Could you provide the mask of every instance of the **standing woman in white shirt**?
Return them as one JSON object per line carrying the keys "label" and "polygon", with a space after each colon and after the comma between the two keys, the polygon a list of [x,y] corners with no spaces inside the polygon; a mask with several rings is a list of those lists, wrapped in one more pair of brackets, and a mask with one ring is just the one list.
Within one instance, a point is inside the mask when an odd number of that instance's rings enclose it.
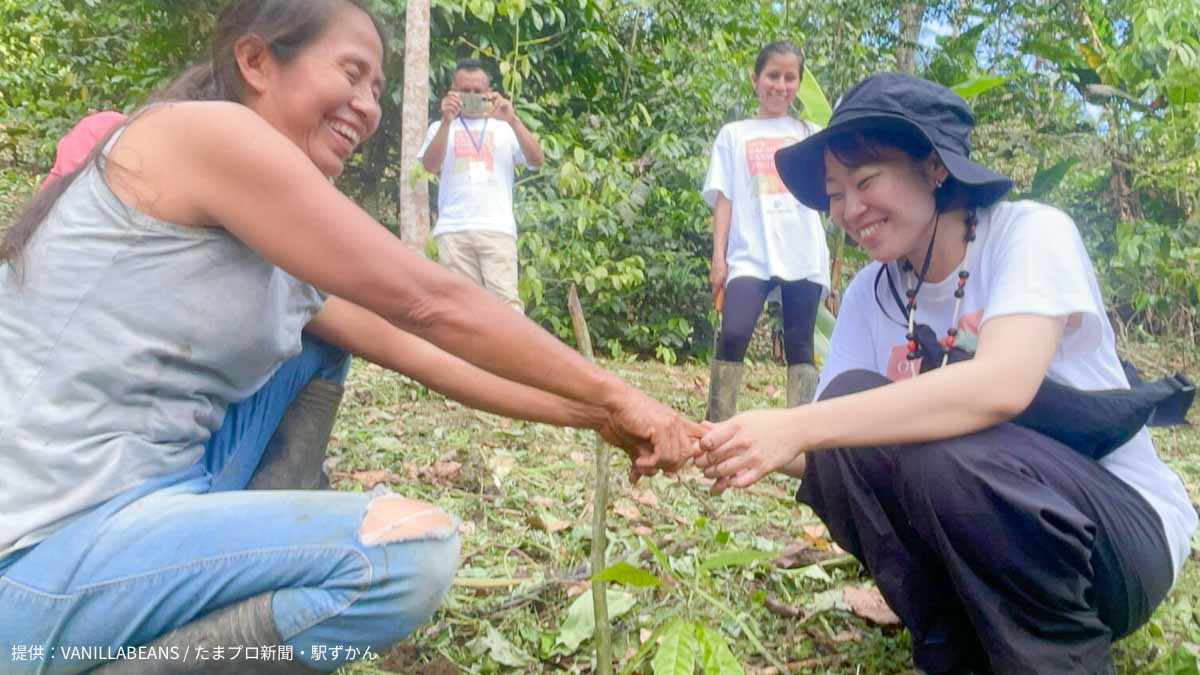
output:
{"label": "standing woman in white shirt", "polygon": [[789,41],[775,41],[760,49],[751,79],[760,105],[755,117],[724,125],[715,141],[702,195],[713,211],[714,234],[710,278],[714,301],[723,318],[712,364],[707,419],[718,422],[735,415],[744,357],[767,294],[776,286],[781,290],[785,355],[788,366],[787,402],[790,407],[811,401],[819,376],[813,360],[813,335],[819,302],[829,287],[829,254],[819,216],[788,193],[775,167],[775,151],[813,135],[818,127],[790,115],[805,69],[802,51]]}
{"label": "standing woman in white shirt", "polygon": [[[749,412],[710,428],[697,463],[717,482],[713,488],[746,487],[773,470],[801,478],[797,497],[824,521],[835,541],[860,560],[912,635],[914,664],[926,673],[971,672],[1076,674],[1115,673],[1110,645],[1146,622],[1186,560],[1198,518],[1180,480],[1158,457],[1142,417],[1103,448],[1087,442],[1117,425],[1118,415],[1104,414],[1096,425],[1083,423],[1090,411],[1136,397],[1120,364],[1094,270],[1074,222],[1059,209],[1029,201],[999,202],[1013,182],[969,159],[973,114],[962,98],[940,85],[904,74],[886,73],[867,78],[844,95],[825,130],[776,156],[784,183],[805,205],[824,210],[874,260],[853,279],[845,294],[821,377],[819,401],[796,409]],[[1050,408],[1076,413],[1046,416],[1046,390],[1061,392]]]}

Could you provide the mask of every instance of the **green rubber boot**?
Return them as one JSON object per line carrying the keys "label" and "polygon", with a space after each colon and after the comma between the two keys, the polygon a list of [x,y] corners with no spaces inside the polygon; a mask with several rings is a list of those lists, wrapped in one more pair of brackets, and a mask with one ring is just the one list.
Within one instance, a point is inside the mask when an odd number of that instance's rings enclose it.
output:
{"label": "green rubber boot", "polygon": [[794,407],[810,403],[814,399],[819,377],[819,372],[813,364],[802,363],[789,366],[787,370],[787,383],[786,398],[788,407]]}
{"label": "green rubber boot", "polygon": [[737,398],[743,374],[744,363],[725,361],[713,358],[711,365],[710,384],[706,419],[711,422],[722,422],[737,414]]}

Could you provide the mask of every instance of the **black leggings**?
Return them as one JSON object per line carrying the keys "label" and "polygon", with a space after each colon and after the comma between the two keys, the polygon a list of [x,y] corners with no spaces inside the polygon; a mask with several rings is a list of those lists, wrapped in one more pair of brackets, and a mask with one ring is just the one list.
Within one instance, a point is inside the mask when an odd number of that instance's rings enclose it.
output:
{"label": "black leggings", "polygon": [[813,363],[813,337],[818,309],[823,290],[821,285],[806,280],[786,281],[776,278],[765,280],[749,277],[738,277],[730,281],[725,289],[724,309],[716,353],[717,359],[742,363],[766,297],[771,289],[777,285],[781,287],[783,317],[784,348],[787,365]]}

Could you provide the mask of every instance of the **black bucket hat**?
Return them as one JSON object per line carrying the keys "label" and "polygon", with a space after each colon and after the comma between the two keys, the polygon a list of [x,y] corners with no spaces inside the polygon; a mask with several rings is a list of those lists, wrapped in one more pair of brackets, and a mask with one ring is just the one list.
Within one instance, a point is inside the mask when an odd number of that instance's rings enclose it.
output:
{"label": "black bucket hat", "polygon": [[942,85],[902,73],[881,73],[866,78],[849,90],[839,102],[826,128],[801,142],[781,149],[776,154],[776,166],[783,183],[800,202],[816,210],[828,211],[829,202],[824,183],[824,150],[832,136],[846,132],[875,128],[897,127],[910,129],[929,141],[950,173],[970,194],[970,206],[987,206],[998,200],[1013,188],[1011,179],[970,160],[970,133],[975,124],[974,116],[964,99]]}

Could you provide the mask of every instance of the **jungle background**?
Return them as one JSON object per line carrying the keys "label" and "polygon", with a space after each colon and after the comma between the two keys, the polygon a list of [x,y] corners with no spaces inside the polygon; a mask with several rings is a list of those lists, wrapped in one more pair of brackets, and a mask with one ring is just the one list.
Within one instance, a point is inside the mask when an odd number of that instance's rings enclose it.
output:
{"label": "jungle background", "polygon": [[[575,341],[565,295],[575,283],[603,364],[695,417],[702,415],[714,321],[707,281],[711,222],[698,190],[720,125],[755,113],[749,74],[758,47],[784,37],[804,47],[809,78],[801,114],[823,122],[830,102],[863,76],[882,70],[906,70],[953,87],[971,101],[978,118],[974,157],[1015,178],[1014,198],[1042,199],[1072,214],[1093,257],[1124,355],[1152,376],[1181,369],[1197,375],[1200,289],[1200,0],[825,0],[411,0],[428,3],[430,120],[457,58],[479,56],[546,149],[546,165],[519,176],[515,199],[520,236],[521,289],[530,317],[569,342]],[[350,669],[356,672],[592,672],[590,598],[586,588],[594,440],[587,434],[510,421],[464,409],[407,379],[357,362],[334,441],[336,487],[361,491],[381,485],[445,505],[464,518],[464,563],[454,590],[435,620],[401,648]],[[616,477],[608,559],[632,565],[608,593],[619,666],[633,672],[902,672],[910,668],[907,638],[871,600],[869,578],[830,543],[818,520],[790,500],[794,485],[773,478],[744,493],[710,499],[693,472],[676,479],[658,478],[633,486]],[[147,95],[201,56],[218,0],[0,0],[0,228],[32,192],[53,161],[54,143],[79,117],[101,108],[132,112]],[[375,9],[392,31],[380,131],[359,152],[338,185],[400,236],[412,205],[403,203],[401,112],[405,89],[406,2],[377,0]],[[1121,672],[1195,673],[1200,630],[1200,575],[1192,562],[1153,622],[1116,648]],[[769,315],[755,347],[742,408],[783,404],[783,370],[774,364]],[[1154,431],[1160,452],[1200,495],[1200,433],[1185,428]],[[840,288],[865,260],[829,226]]]}

